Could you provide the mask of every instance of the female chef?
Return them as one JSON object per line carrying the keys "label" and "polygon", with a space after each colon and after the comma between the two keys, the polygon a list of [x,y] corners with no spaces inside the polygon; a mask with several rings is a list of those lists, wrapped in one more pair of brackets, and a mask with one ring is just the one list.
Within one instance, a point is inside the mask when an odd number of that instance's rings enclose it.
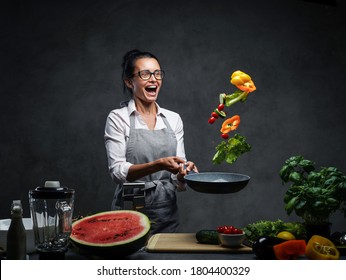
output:
{"label": "female chef", "polygon": [[122,104],[122,108],[111,111],[107,119],[105,129],[105,144],[108,160],[108,165],[111,176],[116,185],[112,206],[113,210],[124,209],[123,184],[129,182],[144,183],[145,203],[143,211],[149,218],[151,222],[151,233],[164,232],[176,232],[179,224],[176,196],[176,191],[186,190],[184,176],[190,171],[198,172],[197,168],[193,162],[187,161],[185,156],[183,123],[178,113],[160,107],[156,102],[164,79],[164,72],[161,68],[159,61],[152,53],[133,50],[125,54],[122,65],[122,76],[124,91],[130,93],[130,100]]}

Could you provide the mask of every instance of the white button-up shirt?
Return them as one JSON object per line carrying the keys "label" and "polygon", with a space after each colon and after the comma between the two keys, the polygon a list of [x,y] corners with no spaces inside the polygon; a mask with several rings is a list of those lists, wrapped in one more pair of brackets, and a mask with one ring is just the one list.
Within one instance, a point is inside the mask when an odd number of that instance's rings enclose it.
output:
{"label": "white button-up shirt", "polygon": [[[134,111],[135,117],[135,127],[139,129],[149,129],[137,110],[136,109],[134,100],[132,98],[127,105],[129,106],[118,109],[112,110],[109,114],[106,122],[104,140],[105,138],[105,144],[108,160],[108,166],[112,179],[117,182],[126,182],[126,178],[130,167],[133,163],[127,161],[126,156],[127,142],[129,138],[130,128],[130,116]],[[172,111],[161,108],[156,103],[157,109],[157,115],[155,129],[156,131],[167,127],[162,119],[163,115],[167,120],[176,136],[177,142],[176,156],[180,157],[186,160],[184,145],[184,140],[183,123],[179,114]],[[181,190],[185,189],[184,184],[177,180],[176,175],[172,174],[173,183]]]}

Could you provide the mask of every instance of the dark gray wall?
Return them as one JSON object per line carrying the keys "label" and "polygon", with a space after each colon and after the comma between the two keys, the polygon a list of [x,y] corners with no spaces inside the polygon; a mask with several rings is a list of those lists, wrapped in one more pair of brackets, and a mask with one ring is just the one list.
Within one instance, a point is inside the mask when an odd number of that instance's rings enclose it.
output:
{"label": "dark gray wall", "polygon": [[[279,179],[278,172],[285,159],[292,155],[301,154],[307,158],[316,161],[318,166],[335,166],[346,172],[345,149],[345,87],[346,68],[345,3],[337,0],[337,7],[292,0],[242,1],[168,1],[150,0],[144,1],[85,1],[9,1],[1,6],[0,88],[1,92],[0,115],[1,133],[0,146],[1,158],[0,163],[1,191],[0,218],[8,217],[12,199],[21,199],[24,203],[25,216],[29,216],[27,192],[47,180],[60,180],[63,184],[76,189],[75,214],[85,214],[109,210],[113,192],[113,186],[108,171],[103,139],[103,132],[107,114],[123,100],[120,63],[124,53],[134,47],[151,51],[159,57],[167,75],[158,101],[161,106],[180,113],[184,122],[187,157],[198,164],[200,171],[224,171],[244,173],[252,177],[248,187],[239,193],[228,195],[206,195],[189,190],[178,195],[181,213],[182,231],[194,231],[201,228],[211,228],[224,223],[242,226],[260,219],[301,220],[294,216],[288,217],[284,211],[283,196],[286,190]],[[211,161],[215,147],[221,140],[219,134],[220,122],[211,126],[207,121],[211,112],[218,103],[219,92],[232,92],[235,88],[229,84],[229,75],[239,68],[253,77],[258,90],[251,94],[247,102],[227,109],[228,114],[239,114],[243,120],[238,132],[246,137],[252,148],[251,152],[243,156],[232,166],[225,164],[214,166]],[[333,230],[345,229],[345,221],[339,212],[333,216]]]}

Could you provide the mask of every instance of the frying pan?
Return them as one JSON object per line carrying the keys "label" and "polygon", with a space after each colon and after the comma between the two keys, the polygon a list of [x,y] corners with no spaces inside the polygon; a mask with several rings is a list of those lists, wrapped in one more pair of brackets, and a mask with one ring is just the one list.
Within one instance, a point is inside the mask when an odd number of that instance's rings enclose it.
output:
{"label": "frying pan", "polygon": [[194,190],[198,192],[205,193],[217,194],[234,193],[239,191],[245,187],[249,183],[250,177],[246,175],[236,173],[216,172],[204,172],[198,173],[190,171],[184,178],[188,186]]}

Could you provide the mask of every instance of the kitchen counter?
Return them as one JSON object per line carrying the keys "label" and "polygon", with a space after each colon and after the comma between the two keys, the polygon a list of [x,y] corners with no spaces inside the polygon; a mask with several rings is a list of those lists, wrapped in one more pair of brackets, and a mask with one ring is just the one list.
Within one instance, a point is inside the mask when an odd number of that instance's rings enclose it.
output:
{"label": "kitchen counter", "polygon": [[[242,254],[212,253],[159,253],[147,252],[144,248],[133,254],[123,257],[120,259],[129,260],[255,260],[256,256],[251,253]],[[64,259],[67,260],[89,260],[96,259],[89,256],[79,254],[74,249],[69,249],[66,253]],[[40,256],[36,253],[28,255],[30,260],[38,260]]]}
{"label": "kitchen counter", "polygon": [[[136,260],[257,260],[256,256],[252,253],[252,249],[250,247],[243,245],[237,248],[228,248],[213,244],[202,244],[197,242],[193,233],[182,233],[170,234],[157,234],[152,236],[148,241],[145,247],[130,255],[122,257],[116,257],[113,259]],[[57,256],[55,259],[76,260],[87,260],[100,259],[100,258],[82,254],[75,248],[71,246],[65,254],[64,256]],[[45,257],[41,256],[37,253],[29,255],[29,259],[54,259],[52,256]],[[345,260],[346,256],[343,254],[340,259]],[[299,259],[306,259],[304,256]]]}
{"label": "kitchen counter", "polygon": [[[165,260],[169,259],[182,260],[203,260],[220,259],[218,260],[233,259],[244,260],[255,259],[255,255],[252,253],[252,249],[250,247],[243,245],[238,248],[228,248],[220,246],[216,244],[202,244],[197,241],[194,233],[162,233],[151,236],[146,245],[138,251],[130,255],[120,258],[127,260]],[[71,246],[64,256],[65,259],[73,259],[77,260],[82,259],[95,259],[95,257],[80,254],[78,250]],[[29,259],[39,259],[38,254],[32,254]]]}
{"label": "kitchen counter", "polygon": [[[120,259],[127,260],[255,260],[257,259],[255,255],[251,253],[241,254],[236,254],[204,253],[153,253],[145,251],[145,248],[135,253]],[[69,250],[65,255],[65,260],[92,260],[95,259],[84,255],[80,255],[73,250]],[[28,256],[30,260],[39,260],[39,255],[35,253]],[[340,256],[340,260],[346,260],[346,256]],[[303,260],[307,258],[301,257],[299,258]]]}

